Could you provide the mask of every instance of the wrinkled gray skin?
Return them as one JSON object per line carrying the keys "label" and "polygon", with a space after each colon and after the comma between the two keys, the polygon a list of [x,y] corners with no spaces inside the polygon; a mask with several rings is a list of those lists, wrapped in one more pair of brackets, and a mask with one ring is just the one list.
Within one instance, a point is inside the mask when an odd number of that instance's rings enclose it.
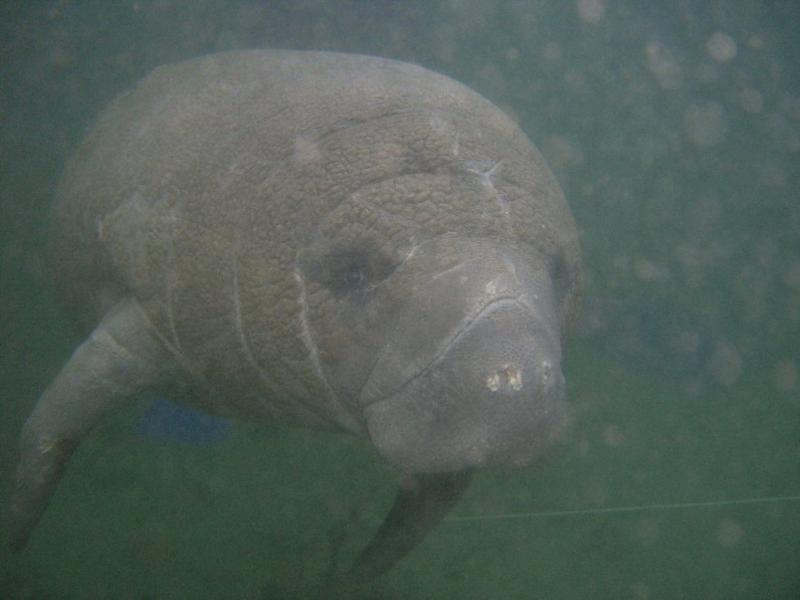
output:
{"label": "wrinkled gray skin", "polygon": [[473,467],[528,464],[559,438],[567,422],[561,361],[562,330],[574,318],[580,274],[578,237],[564,197],[542,158],[514,123],[488,101],[452,80],[419,67],[378,58],[318,52],[250,51],[218,54],[158,68],[101,114],[65,172],[53,218],[52,257],[56,282],[68,308],[90,333],[43,395],[22,431],[17,484],[11,507],[11,547],[21,549],[45,507],[71,453],[104,412],[145,389],[158,387],[214,414],[348,432],[368,437],[380,453],[407,476],[384,526],[354,566],[353,577],[366,578],[382,572],[415,545],[458,499]]}

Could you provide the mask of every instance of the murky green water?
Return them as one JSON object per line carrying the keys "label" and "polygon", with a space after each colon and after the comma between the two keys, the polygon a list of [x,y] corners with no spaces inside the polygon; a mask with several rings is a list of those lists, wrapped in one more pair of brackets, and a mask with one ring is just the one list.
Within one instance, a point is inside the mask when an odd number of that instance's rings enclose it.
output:
{"label": "murky green water", "polygon": [[[800,598],[800,204],[800,38],[797,12],[786,2],[481,1],[412,2],[307,0],[278,2],[144,0],[103,2],[4,2],[0,7],[0,456],[4,494],[8,490],[18,431],[34,403],[79,340],[57,305],[47,281],[43,248],[48,206],[63,163],[87,124],[104,104],[158,64],[232,47],[325,48],[384,55],[425,65],[471,85],[510,113],[544,153],[560,180],[581,229],[587,276],[586,318],[567,349],[566,377],[576,420],[571,438],[539,464],[525,470],[482,473],[452,516],[518,517],[451,520],[440,525],[417,551],[357,598],[632,598]],[[28,548],[19,556],[0,553],[0,596],[11,598],[324,598],[331,566],[346,564],[367,541],[390,504],[398,477],[362,443],[334,436],[240,425],[215,445],[152,440],[136,433],[144,402],[113,415],[82,445]],[[631,511],[591,512],[625,506]]]}

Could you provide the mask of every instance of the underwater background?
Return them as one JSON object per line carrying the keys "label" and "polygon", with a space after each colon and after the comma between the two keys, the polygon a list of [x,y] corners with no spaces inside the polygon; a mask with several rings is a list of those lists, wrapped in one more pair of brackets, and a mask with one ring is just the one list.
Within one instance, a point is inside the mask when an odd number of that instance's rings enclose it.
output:
{"label": "underwater background", "polygon": [[[451,76],[482,93],[511,115],[544,154],[561,183],[580,228],[587,278],[584,318],[566,349],[565,375],[576,424],[569,439],[529,469],[482,472],[449,518],[392,571],[352,598],[795,599],[800,597],[800,9],[787,1],[481,0],[290,0],[276,1],[202,0],[13,1],[0,1],[0,491],[3,511],[11,482],[18,432],[37,399],[80,340],[52,294],[44,258],[48,210],[63,163],[99,109],[159,64],[233,48],[267,47],[360,52],[411,61]],[[373,533],[392,501],[399,477],[362,441],[335,435],[220,421],[179,409],[164,398],[141,398],[105,420],[80,447],[26,551],[15,557],[0,549],[0,598],[330,598],[329,575],[348,564]]]}

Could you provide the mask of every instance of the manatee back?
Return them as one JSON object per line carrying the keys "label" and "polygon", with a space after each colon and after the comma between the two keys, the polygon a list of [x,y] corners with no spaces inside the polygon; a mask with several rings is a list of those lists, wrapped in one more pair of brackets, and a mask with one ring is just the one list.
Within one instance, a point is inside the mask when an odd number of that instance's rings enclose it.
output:
{"label": "manatee back", "polygon": [[389,173],[401,157],[391,155],[397,150],[387,147],[382,172],[351,172],[338,181],[311,181],[289,203],[268,195],[268,180],[290,176],[291,163],[317,163],[316,172],[359,163],[361,156],[373,153],[380,140],[371,147],[351,146],[344,156],[318,158],[319,141],[339,130],[409,110],[440,109],[460,112],[511,130],[500,113],[483,98],[450,79],[417,66],[374,57],[334,53],[263,50],[221,53],[157,68],[131,90],[116,98],[95,122],[67,166],[58,191],[53,217],[51,252],[54,273],[65,300],[84,324],[91,326],[121,296],[132,293],[149,299],[164,294],[165,273],[180,267],[170,266],[167,239],[185,235],[202,241],[195,263],[207,260],[203,230],[220,244],[229,244],[232,214],[270,211],[279,230],[293,233],[291,244],[307,235],[323,209],[320,191],[334,197],[337,190],[319,190],[320,185],[346,186],[342,179],[350,178],[351,185]]}

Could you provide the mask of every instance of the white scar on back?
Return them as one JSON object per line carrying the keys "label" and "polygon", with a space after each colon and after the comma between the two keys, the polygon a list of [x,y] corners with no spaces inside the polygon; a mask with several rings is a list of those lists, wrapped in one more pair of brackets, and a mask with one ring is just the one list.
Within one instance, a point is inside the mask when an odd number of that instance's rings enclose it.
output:
{"label": "white scar on back", "polygon": [[492,177],[500,172],[502,165],[502,160],[499,160],[486,170],[480,170],[472,168],[466,169],[470,172],[478,175],[483,186],[495,199],[503,215],[507,220],[510,216],[510,210],[507,197],[495,187]]}
{"label": "white scar on back", "polygon": [[237,237],[235,248],[232,259],[232,266],[233,270],[232,285],[234,317],[235,325],[237,334],[246,359],[263,381],[269,381],[268,377],[256,360],[251,348],[250,343],[243,326],[242,317],[241,303],[239,291],[239,262],[238,258],[239,238]]}
{"label": "white scar on back", "polygon": [[298,297],[298,304],[300,308],[300,312],[301,338],[309,354],[314,372],[318,379],[322,382],[329,393],[335,398],[335,394],[325,375],[319,356],[319,352],[308,322],[308,305],[306,297],[306,290],[305,283],[299,271],[296,268],[293,273],[300,289],[300,293]]}
{"label": "white scar on back", "polygon": [[167,248],[167,267],[165,270],[165,292],[167,299],[167,317],[168,325],[173,344],[182,355],[183,353],[176,325],[174,304],[175,300],[175,289],[177,285],[178,271],[173,233],[171,231]]}

